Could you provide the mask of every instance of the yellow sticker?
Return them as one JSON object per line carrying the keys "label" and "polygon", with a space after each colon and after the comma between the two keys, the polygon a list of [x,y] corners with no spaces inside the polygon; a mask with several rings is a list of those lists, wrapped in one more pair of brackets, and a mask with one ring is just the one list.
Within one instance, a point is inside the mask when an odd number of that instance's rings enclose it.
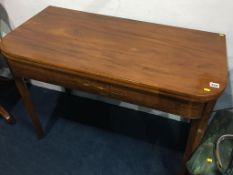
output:
{"label": "yellow sticker", "polygon": [[213,162],[212,158],[208,158],[205,160],[209,163],[212,163]]}
{"label": "yellow sticker", "polygon": [[210,92],[212,90],[208,88],[204,88],[203,90],[207,92]]}

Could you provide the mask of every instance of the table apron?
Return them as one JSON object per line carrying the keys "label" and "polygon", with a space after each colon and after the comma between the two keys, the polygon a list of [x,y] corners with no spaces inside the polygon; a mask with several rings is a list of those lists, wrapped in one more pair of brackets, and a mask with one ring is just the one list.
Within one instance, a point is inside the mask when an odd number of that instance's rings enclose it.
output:
{"label": "table apron", "polygon": [[166,112],[179,115],[185,118],[192,119],[197,119],[201,117],[203,110],[204,106],[207,102],[195,102],[177,98],[172,96],[172,97],[163,93],[153,93],[144,91],[120,85],[113,84],[76,75],[62,71],[52,69],[30,64],[24,63],[19,62],[8,59],[8,63],[15,77],[17,77],[33,79],[45,82],[59,85],[84,91],[93,93],[128,102],[152,108]]}

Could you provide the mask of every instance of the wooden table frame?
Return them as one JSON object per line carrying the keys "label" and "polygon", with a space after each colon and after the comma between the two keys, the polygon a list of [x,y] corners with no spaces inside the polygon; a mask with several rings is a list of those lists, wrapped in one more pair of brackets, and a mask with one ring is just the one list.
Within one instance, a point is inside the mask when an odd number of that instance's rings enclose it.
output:
{"label": "wooden table frame", "polygon": [[[227,82],[226,48],[224,35],[200,31],[172,27],[92,14],[53,7],[49,7],[3,38],[2,51],[6,57],[12,72],[18,89],[29,113],[39,139],[43,136],[43,129],[23,79],[33,79],[63,86],[69,88],[77,89],[156,109],[181,116],[190,120],[191,125],[183,161],[187,160],[200,143],[208,124],[208,120],[218,97],[223,91]],[[216,88],[209,85],[211,81],[216,82],[220,86]],[[61,21],[66,23],[61,25]]]}
{"label": "wooden table frame", "polygon": [[[208,120],[212,112],[213,108],[215,104],[215,100],[204,103],[202,102],[191,102],[187,99],[180,99],[176,97],[171,97],[170,95],[149,93],[145,91],[122,86],[123,85],[117,85],[107,84],[103,82],[90,79],[89,77],[78,77],[71,74],[67,73],[62,70],[55,70],[48,68],[42,66],[25,63],[19,63],[8,59],[9,66],[11,67],[17,87],[28,111],[35,128],[38,138],[42,137],[44,132],[37,113],[35,109],[24,81],[25,78],[33,78],[33,79],[45,82],[58,84],[68,88],[78,89],[118,99],[153,108],[175,114],[183,116],[188,116],[192,118],[190,122],[191,125],[186,148],[184,156],[184,160],[187,160],[200,143],[205,131],[208,124]],[[199,119],[194,117],[199,116]],[[47,77],[53,77],[51,79]]]}

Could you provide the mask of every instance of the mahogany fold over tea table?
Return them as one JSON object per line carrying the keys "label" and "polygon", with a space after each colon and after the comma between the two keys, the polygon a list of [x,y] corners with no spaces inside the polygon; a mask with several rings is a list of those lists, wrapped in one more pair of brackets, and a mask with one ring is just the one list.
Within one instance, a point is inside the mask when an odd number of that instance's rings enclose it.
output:
{"label": "mahogany fold over tea table", "polygon": [[187,160],[199,144],[207,126],[208,120],[217,99],[224,89],[227,82],[227,69],[225,36],[220,34],[167,26],[119,18],[100,15],[54,7],[49,7],[44,10],[11,32],[2,41],[2,51],[6,58],[14,76],[16,84],[32,120],[39,138],[43,135],[43,130],[37,113],[31,101],[24,79],[33,79],[60,85],[70,88],[74,88],[93,93],[153,108],[170,113],[179,115],[191,121],[191,126],[185,153],[183,160]]}

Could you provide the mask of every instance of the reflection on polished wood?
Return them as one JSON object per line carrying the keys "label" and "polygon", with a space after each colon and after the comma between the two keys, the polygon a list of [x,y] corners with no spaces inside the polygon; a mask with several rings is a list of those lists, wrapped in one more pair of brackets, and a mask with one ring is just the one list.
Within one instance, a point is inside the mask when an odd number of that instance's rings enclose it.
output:
{"label": "reflection on polished wood", "polygon": [[[44,10],[6,36],[3,41],[3,52],[6,57],[14,75],[23,99],[30,113],[38,135],[42,134],[41,126],[36,113],[32,105],[26,88],[21,85],[24,77],[61,85],[68,88],[74,88],[102,95],[153,108],[178,115],[191,120],[191,127],[184,158],[186,161],[199,144],[206,128],[208,120],[216,100],[223,91],[227,82],[227,69],[225,36],[214,33],[155,24],[125,19],[93,14],[77,11],[54,7],[49,7]],[[218,88],[210,87],[210,82],[217,83]]]}

